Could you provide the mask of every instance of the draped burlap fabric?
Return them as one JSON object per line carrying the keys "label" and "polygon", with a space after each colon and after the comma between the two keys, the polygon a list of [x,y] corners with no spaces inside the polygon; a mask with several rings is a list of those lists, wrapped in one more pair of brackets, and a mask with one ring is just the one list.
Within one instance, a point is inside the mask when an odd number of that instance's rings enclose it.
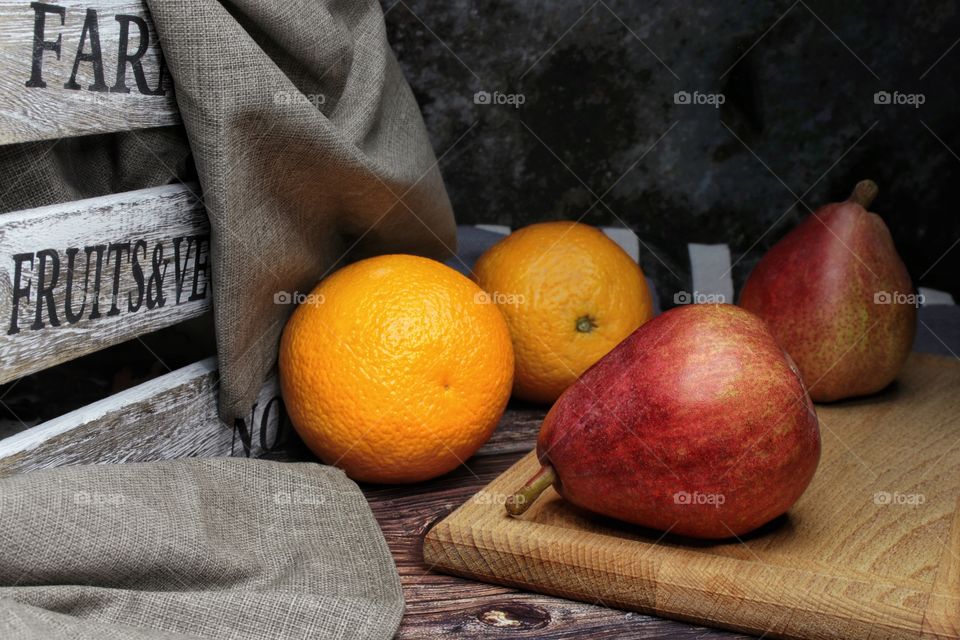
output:
{"label": "draped burlap fabric", "polygon": [[212,229],[213,297],[221,375],[221,417],[228,421],[247,412],[275,356],[279,337],[295,296],[281,294],[308,293],[324,273],[347,259],[375,253],[408,252],[442,258],[455,246],[455,228],[448,198],[417,105],[388,45],[381,8],[375,0],[293,0],[286,2],[191,0],[147,0],[176,89],[177,100],[195,160]]}
{"label": "draped burlap fabric", "polygon": [[377,639],[393,637],[402,615],[403,601],[398,575],[383,537],[361,492],[339,469],[311,463],[286,463],[228,458],[117,465],[78,466],[11,476],[0,480],[0,637],[11,640],[92,639],[157,640],[163,639],[268,640],[335,638]]}

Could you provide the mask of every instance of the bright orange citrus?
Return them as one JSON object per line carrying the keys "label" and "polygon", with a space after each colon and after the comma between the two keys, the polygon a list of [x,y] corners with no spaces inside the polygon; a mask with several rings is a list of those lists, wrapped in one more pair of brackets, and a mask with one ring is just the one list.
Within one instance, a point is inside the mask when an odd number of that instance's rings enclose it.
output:
{"label": "bright orange citrus", "polygon": [[386,255],[357,262],[324,279],[291,316],[281,339],[279,365],[282,393],[289,416],[302,439],[322,461],[342,468],[354,480],[389,483],[417,482],[448,472],[470,457],[490,436],[502,414],[511,390],[514,362],[508,327],[496,306],[484,303],[483,293],[472,281],[439,262],[411,255]]}
{"label": "bright orange citrus", "polygon": [[652,300],[641,269],[633,259],[614,242],[593,226],[571,222],[550,222],[530,225],[513,233],[484,253],[474,267],[474,279],[501,308],[509,324],[516,360],[514,395],[535,402],[551,403],[588,368],[652,316]]}

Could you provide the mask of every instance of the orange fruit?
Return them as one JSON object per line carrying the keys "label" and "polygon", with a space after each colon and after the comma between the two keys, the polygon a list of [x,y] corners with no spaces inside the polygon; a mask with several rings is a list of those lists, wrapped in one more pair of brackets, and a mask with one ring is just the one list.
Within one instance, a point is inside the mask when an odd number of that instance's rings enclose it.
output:
{"label": "orange fruit", "polygon": [[386,255],[355,262],[324,279],[295,311],[283,331],[279,356],[281,388],[288,415],[302,439],[322,461],[340,467],[354,480],[385,483],[418,482],[446,473],[471,456],[492,435],[510,395],[514,362],[509,333],[503,317],[494,305],[481,304],[483,293],[471,280],[439,262],[410,255]]}
{"label": "orange fruit", "polygon": [[474,266],[474,279],[503,311],[510,329],[515,355],[514,395],[535,402],[551,403],[588,368],[652,316],[652,300],[640,267],[627,253],[599,230],[588,225],[571,222],[547,222],[528,226],[513,233],[486,251]]}

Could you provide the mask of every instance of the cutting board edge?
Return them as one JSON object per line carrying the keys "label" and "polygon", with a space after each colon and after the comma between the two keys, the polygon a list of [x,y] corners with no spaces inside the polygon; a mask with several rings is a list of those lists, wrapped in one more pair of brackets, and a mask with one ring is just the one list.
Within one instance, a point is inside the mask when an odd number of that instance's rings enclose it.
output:
{"label": "cutting board edge", "polygon": [[[668,559],[658,555],[647,561],[649,578],[634,574],[620,574],[593,568],[594,573],[604,572],[608,578],[625,577],[650,594],[646,599],[600,598],[605,604],[628,610],[743,632],[782,638],[840,640],[852,637],[867,637],[881,628],[887,630],[886,638],[933,640],[960,640],[949,617],[949,596],[936,607],[929,589],[919,589],[913,583],[875,582],[874,587],[901,590],[903,596],[922,601],[929,606],[906,609],[890,604],[884,608],[883,624],[821,609],[790,607],[782,602],[782,582],[750,598],[728,596],[714,591],[696,589],[684,584],[684,560],[707,561],[696,549],[670,549]],[[496,567],[511,566],[522,569],[521,560],[528,562],[533,558],[566,571],[573,569],[566,559],[550,556],[550,551],[535,544],[538,530],[549,529],[548,525],[523,519],[503,519],[511,524],[510,540],[497,538],[502,534],[492,527],[489,514],[485,519],[470,518],[470,510],[492,506],[475,500],[483,493],[502,495],[501,485],[512,485],[511,475],[529,475],[523,468],[531,465],[535,453],[531,451],[433,527],[424,538],[423,553],[426,566],[459,576],[586,602],[596,602],[597,598],[573,589],[505,574]],[[790,626],[798,629],[821,628],[834,632],[817,635],[794,633],[775,633],[768,630],[770,617],[758,614],[757,624],[743,623],[736,616],[746,602],[775,611],[791,609]],[[856,590],[867,582],[860,576],[827,575],[814,570],[766,565],[795,576],[812,575],[831,583],[835,591]],[[726,556],[708,558],[727,567],[714,569],[714,579],[722,580],[725,575],[758,570],[758,562]],[[710,613],[690,614],[691,606],[664,607],[662,600],[678,599],[691,602],[713,599]],[[600,533],[584,531],[577,533],[580,546],[606,548],[613,557],[617,555]],[[507,551],[510,545],[525,547],[523,553]],[[725,618],[717,613],[725,609],[734,613]],[[463,518],[480,525],[462,526]],[[876,602],[864,601],[864,607],[876,606]],[[666,580],[672,574],[676,581]],[[469,566],[483,567],[474,571]]]}
{"label": "cutting board edge", "polygon": [[947,539],[943,546],[937,573],[925,611],[922,623],[922,640],[944,640],[960,636],[960,556],[951,549],[960,549],[960,496],[958,496],[954,516]]}
{"label": "cutting board edge", "polygon": [[[879,624],[840,613],[816,609],[790,608],[789,627],[806,629],[817,628],[830,629],[832,633],[816,635],[781,632],[770,628],[769,617],[758,615],[758,622],[753,624],[735,617],[747,602],[779,611],[789,607],[777,601],[782,589],[771,588],[766,597],[738,598],[711,591],[694,589],[680,584],[665,584],[659,576],[656,580],[633,576],[623,576],[639,581],[638,588],[645,587],[654,596],[646,600],[626,599],[605,594],[600,598],[551,583],[537,582],[502,574],[494,565],[520,565],[509,560],[508,556],[527,557],[500,549],[459,542],[455,539],[473,535],[473,531],[441,521],[425,536],[423,549],[424,561],[432,569],[462,577],[579,601],[664,617],[680,621],[787,640],[808,640],[812,638],[827,640],[846,640],[853,637],[871,637],[881,628],[887,631],[887,639],[959,640],[960,634],[950,631],[949,621],[936,632],[927,625],[926,610],[912,610],[912,616],[903,616],[901,625],[888,613],[885,623]],[[694,599],[710,598],[714,600],[709,615],[689,614],[689,608],[666,608],[659,603],[660,593],[666,589],[674,589],[682,596]],[[547,561],[568,570],[571,566],[557,559],[538,558],[539,562]],[[725,619],[717,613],[725,608],[734,613]],[[473,571],[467,565],[484,565],[485,571]],[[932,594],[909,589],[917,596],[923,598]],[[829,576],[836,586],[843,578]],[[751,563],[730,558],[733,562],[747,564]],[[716,605],[717,598],[725,601]],[[852,587],[858,581],[850,581]]]}
{"label": "cutting board edge", "polygon": [[[430,530],[424,540],[424,559],[440,571],[493,583],[590,602],[597,599],[574,583],[584,576],[600,576],[599,589],[607,588],[611,580],[620,579],[624,589],[617,598],[653,583],[653,593],[661,587],[661,596],[650,595],[621,602],[607,597],[605,604],[712,626],[757,633],[786,614],[787,621],[774,623],[776,637],[816,640],[855,637],[918,638],[922,640],[958,640],[960,630],[960,497],[937,555],[931,557],[938,569],[932,582],[919,584],[913,575],[863,575],[860,566],[826,568],[808,553],[796,566],[767,555],[752,568],[747,558],[725,555],[723,560],[699,558],[684,565],[686,547],[661,548],[647,566],[630,560],[632,556],[646,556],[644,550],[622,549],[616,537],[575,525],[552,533],[553,558],[546,545],[530,545],[530,527],[554,529],[552,511],[546,518],[532,510],[533,521],[506,519],[502,506],[494,508],[495,500],[514,490],[529,474],[530,455],[522,458]],[[943,429],[956,427],[957,389],[960,373],[955,359],[914,353],[901,375],[906,379],[885,398],[858,400],[842,410],[871,409],[870,420],[882,415],[891,399],[899,403],[915,397],[909,410],[931,413],[931,428]],[[623,578],[616,574],[626,566],[630,574],[645,566],[643,575]],[[721,600],[738,602],[748,610],[739,615]],[[793,571],[792,586],[782,583],[781,576]],[[591,534],[607,538],[599,544],[585,537]],[[665,588],[675,599],[661,597]],[[809,626],[797,625],[797,620],[810,621]],[[753,575],[742,574],[741,569],[753,570]],[[943,443],[951,451],[957,444]],[[932,398],[946,399],[938,405]]]}
{"label": "cutting board edge", "polygon": [[[867,575],[849,572],[844,575],[829,574],[811,567],[800,568],[783,565],[784,570],[808,573],[825,577],[838,577],[852,584],[861,583],[881,584],[893,588],[904,589],[919,594],[947,593],[952,588],[960,599],[960,556],[954,555],[946,544],[941,556],[943,560],[952,560],[951,566],[939,572],[935,584],[928,587],[925,583],[908,578],[901,578],[896,581],[888,577],[881,577],[874,574]],[[452,523],[458,522],[463,515],[476,507],[475,501],[483,494],[502,496],[510,492],[499,490],[513,488],[507,480],[512,474],[525,478],[531,475],[531,469],[520,473],[524,467],[534,468],[533,462],[536,458],[536,450],[531,450],[435,525],[425,536],[425,542],[432,537],[435,542],[443,531],[452,532]],[[503,520],[530,533],[550,526],[522,517],[513,519],[504,517]],[[960,552],[960,497],[958,497],[958,505],[951,531],[951,545]],[[678,548],[673,552],[698,557],[704,557],[702,552],[696,548]],[[744,560],[724,555],[725,561],[749,567],[758,564],[750,560]],[[579,535],[590,536],[603,540],[606,536],[585,530]],[[770,554],[769,558],[774,561],[778,558],[777,554]],[[455,540],[449,532],[446,539]],[[546,492],[553,493],[551,488]]]}

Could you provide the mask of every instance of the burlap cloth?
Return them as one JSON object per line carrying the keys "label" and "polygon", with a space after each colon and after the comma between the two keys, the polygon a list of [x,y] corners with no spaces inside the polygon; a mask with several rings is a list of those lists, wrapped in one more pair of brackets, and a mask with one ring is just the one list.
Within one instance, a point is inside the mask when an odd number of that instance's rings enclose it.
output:
{"label": "burlap cloth", "polygon": [[39,640],[59,639],[268,639],[391,638],[399,623],[404,606],[398,576],[381,533],[361,492],[337,469],[321,465],[233,459],[212,459],[88,467],[70,467],[11,476],[0,480],[0,638]]}
{"label": "burlap cloth", "polygon": [[212,228],[213,298],[221,376],[220,416],[228,421],[246,414],[276,355],[279,336],[291,306],[274,304],[275,292],[309,292],[326,270],[338,264],[347,249],[353,258],[374,253],[407,252],[442,258],[455,246],[455,228],[449,202],[419,110],[388,44],[381,9],[376,0],[294,0],[279,2],[256,0],[147,0],[176,87],[177,99],[195,159]]}

